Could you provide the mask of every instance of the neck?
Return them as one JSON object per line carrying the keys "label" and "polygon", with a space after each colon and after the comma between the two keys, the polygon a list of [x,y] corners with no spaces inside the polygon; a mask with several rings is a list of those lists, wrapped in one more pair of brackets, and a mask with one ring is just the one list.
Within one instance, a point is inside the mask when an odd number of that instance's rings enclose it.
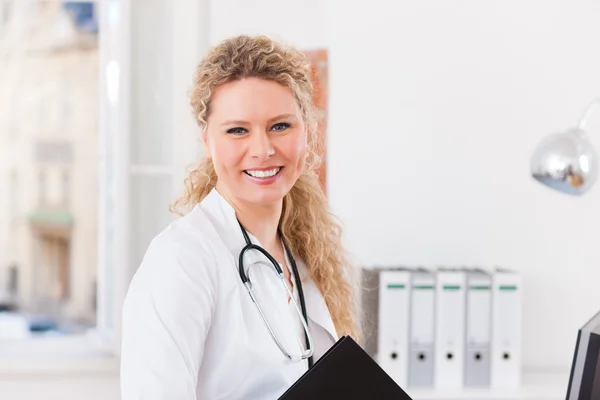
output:
{"label": "neck", "polygon": [[220,191],[219,191],[226,200],[231,204],[235,211],[236,216],[244,228],[251,234],[256,237],[263,247],[270,251],[277,246],[278,239],[278,227],[282,211],[282,205],[283,201],[281,200],[276,203],[265,205],[253,204],[238,200]]}

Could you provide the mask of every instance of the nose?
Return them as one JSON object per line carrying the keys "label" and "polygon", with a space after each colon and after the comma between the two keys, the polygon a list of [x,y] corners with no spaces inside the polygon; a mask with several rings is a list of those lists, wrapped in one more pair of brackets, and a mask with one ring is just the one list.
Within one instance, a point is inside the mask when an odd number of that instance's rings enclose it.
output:
{"label": "nose", "polygon": [[250,151],[253,158],[266,159],[273,155],[275,152],[271,139],[267,132],[256,132],[251,135]]}

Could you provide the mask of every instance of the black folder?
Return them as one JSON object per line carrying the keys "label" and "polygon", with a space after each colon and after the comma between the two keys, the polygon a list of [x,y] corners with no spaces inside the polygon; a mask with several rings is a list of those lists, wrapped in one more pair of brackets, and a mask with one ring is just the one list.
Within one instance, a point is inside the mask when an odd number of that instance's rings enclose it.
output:
{"label": "black folder", "polygon": [[343,336],[304,374],[281,396],[278,400],[304,400],[308,399],[315,400],[325,399],[330,400],[376,399],[381,400],[412,400],[378,364],[349,336]]}

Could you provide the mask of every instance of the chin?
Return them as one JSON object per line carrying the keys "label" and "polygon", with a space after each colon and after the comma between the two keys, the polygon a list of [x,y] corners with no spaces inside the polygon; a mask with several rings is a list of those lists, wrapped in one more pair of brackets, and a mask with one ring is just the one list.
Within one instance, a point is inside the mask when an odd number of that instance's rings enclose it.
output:
{"label": "chin", "polygon": [[249,188],[242,196],[244,199],[250,203],[260,205],[266,205],[264,206],[280,203],[288,191],[281,189],[278,190],[274,188],[266,189]]}
{"label": "chin", "polygon": [[262,205],[266,206],[270,205],[277,204],[283,200],[284,194],[279,195],[265,194],[255,194],[257,195],[246,196],[248,202],[258,205]]}

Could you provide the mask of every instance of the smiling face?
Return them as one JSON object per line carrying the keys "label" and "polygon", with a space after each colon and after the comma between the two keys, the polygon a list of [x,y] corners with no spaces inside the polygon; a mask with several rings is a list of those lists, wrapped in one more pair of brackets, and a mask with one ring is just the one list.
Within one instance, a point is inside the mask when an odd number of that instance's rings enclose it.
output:
{"label": "smiling face", "polygon": [[212,160],[218,178],[216,187],[218,191],[233,201],[265,206],[278,204],[294,185],[304,168],[307,148],[307,130],[299,107],[290,89],[275,82],[256,78],[247,78],[240,80],[226,83],[213,90],[206,130],[203,135],[206,152]]}

